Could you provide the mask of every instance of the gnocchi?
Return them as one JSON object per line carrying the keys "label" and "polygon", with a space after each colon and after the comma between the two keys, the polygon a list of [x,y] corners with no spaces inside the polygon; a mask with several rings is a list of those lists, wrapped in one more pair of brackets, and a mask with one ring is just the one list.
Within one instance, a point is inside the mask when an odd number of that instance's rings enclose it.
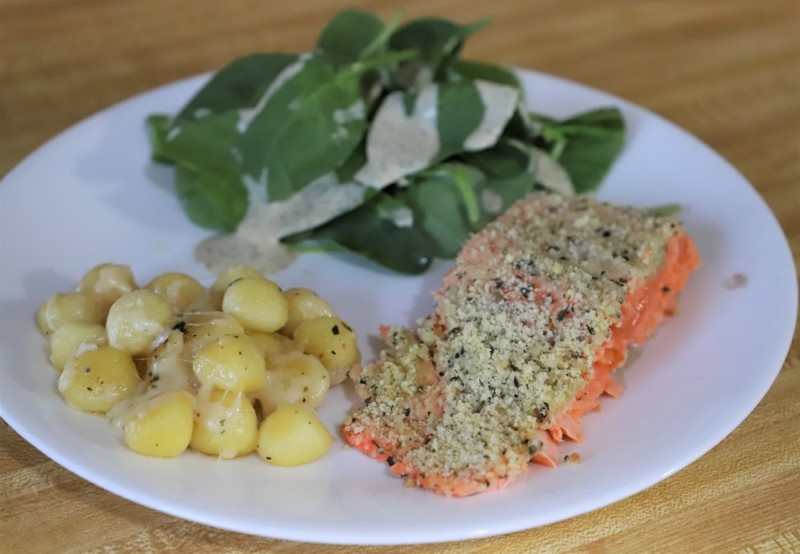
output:
{"label": "gnocchi", "polygon": [[156,345],[156,339],[165,332],[170,324],[175,320],[175,315],[171,304],[165,299],[153,292],[145,289],[140,289],[121,296],[111,306],[106,321],[106,327],[110,345],[135,355],[141,355],[150,353]]}
{"label": "gnocchi", "polygon": [[299,349],[318,358],[330,373],[332,384],[339,384],[345,379],[350,368],[360,361],[360,351],[357,344],[357,337],[351,328],[342,320],[331,316],[322,316],[300,322],[294,332],[294,340]]}
{"label": "gnocchi", "polygon": [[57,328],[50,337],[50,360],[53,366],[59,371],[63,369],[69,359],[84,349],[108,343],[105,327],[98,323],[90,323],[75,321],[65,323]]}
{"label": "gnocchi", "polygon": [[244,277],[233,282],[224,293],[222,303],[222,310],[232,315],[245,327],[252,330],[264,332],[276,332],[286,324],[288,317],[288,301],[278,286],[273,282],[267,279],[258,277]]}
{"label": "gnocchi", "polygon": [[256,411],[253,405],[242,392],[231,392],[214,389],[199,394],[193,432],[190,445],[196,451],[226,459],[232,458],[251,453],[256,449],[258,427]]}
{"label": "gnocchi", "polygon": [[57,387],[67,404],[80,411],[104,415],[127,448],[145,456],[169,458],[190,450],[226,460],[256,452],[267,462],[286,467],[318,460],[329,448],[334,438],[315,413],[332,387],[361,359],[354,331],[338,317],[329,303],[309,288],[283,289],[248,266],[235,266],[220,274],[208,289],[188,274],[167,271],[138,288],[130,267],[106,262],[89,269],[72,292],[56,293],[42,303],[36,315],[38,327],[49,342],[51,364],[59,371]]}
{"label": "gnocchi", "polygon": [[222,312],[209,312],[202,314],[184,314],[183,323],[188,357],[193,360],[199,350],[212,341],[225,335],[239,335],[246,334],[245,329],[231,316]]}
{"label": "gnocchi", "polygon": [[273,412],[279,405],[292,405],[301,404],[314,408],[320,406],[328,392],[330,385],[330,378],[328,372],[319,360],[310,355],[295,351],[284,353],[272,353],[267,355],[267,364],[266,379],[263,387],[252,396],[259,401],[262,410],[266,413]]}
{"label": "gnocchi", "polygon": [[109,263],[103,263],[94,267],[84,274],[77,287],[77,291],[91,295],[95,300],[104,314],[107,314],[110,307],[118,298],[127,293],[132,292],[138,288],[131,270],[127,265]]}
{"label": "gnocchi", "polygon": [[333,310],[329,304],[312,290],[305,288],[292,288],[285,291],[288,307],[288,316],[287,321],[280,331],[286,335],[292,337],[297,326],[303,321],[323,316],[334,316]]}
{"label": "gnocchi", "polygon": [[110,346],[104,346],[89,349],[70,358],[59,377],[58,389],[69,404],[79,410],[104,414],[118,402],[133,395],[140,381],[138,370],[130,354]]}
{"label": "gnocchi", "polygon": [[88,294],[80,292],[54,294],[42,304],[37,315],[37,320],[40,331],[46,335],[51,334],[64,324],[69,322],[102,323],[105,317],[102,307]]}
{"label": "gnocchi", "polygon": [[224,294],[231,284],[236,281],[243,278],[260,278],[263,276],[252,268],[245,265],[236,265],[230,267],[218,276],[209,289],[207,296],[209,305],[214,309],[219,310],[222,308],[222,303]]}
{"label": "gnocchi", "polygon": [[272,464],[282,466],[295,466],[305,464],[318,459],[327,452],[333,440],[330,433],[312,409],[303,406],[289,405],[282,405],[277,408],[265,418],[259,429],[257,450],[260,456]]}
{"label": "gnocchi", "polygon": [[154,457],[174,457],[186,450],[193,436],[193,396],[186,391],[175,390],[162,393],[137,404],[122,426],[123,440],[128,447],[138,453]]}
{"label": "gnocchi", "polygon": [[181,312],[205,295],[205,288],[194,278],[183,273],[175,272],[169,272],[158,276],[149,282],[144,288],[153,292],[164,298],[172,305],[175,310]]}
{"label": "gnocchi", "polygon": [[269,353],[287,352],[293,350],[294,346],[292,340],[285,336],[277,333],[264,333],[264,332],[248,330],[244,332],[253,339],[260,352],[265,356]]}
{"label": "gnocchi", "polygon": [[266,379],[265,360],[252,338],[246,335],[224,335],[213,340],[201,348],[196,354],[193,361],[193,371],[204,386],[217,388],[228,391],[237,391],[252,392],[262,387]]}

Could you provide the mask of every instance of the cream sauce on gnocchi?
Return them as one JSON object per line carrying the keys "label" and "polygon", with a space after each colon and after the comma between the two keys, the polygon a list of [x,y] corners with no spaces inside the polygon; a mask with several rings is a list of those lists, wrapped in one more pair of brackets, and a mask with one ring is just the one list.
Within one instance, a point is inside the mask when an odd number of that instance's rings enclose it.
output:
{"label": "cream sauce on gnocchi", "polygon": [[161,394],[168,391],[181,390],[194,394],[198,386],[198,382],[184,356],[184,346],[183,333],[178,330],[172,330],[159,336],[160,342],[148,360],[146,372],[137,392],[133,397],[123,400],[112,408],[106,415],[107,419],[118,436],[122,436],[125,424],[133,418],[143,416],[146,411],[153,408]]}

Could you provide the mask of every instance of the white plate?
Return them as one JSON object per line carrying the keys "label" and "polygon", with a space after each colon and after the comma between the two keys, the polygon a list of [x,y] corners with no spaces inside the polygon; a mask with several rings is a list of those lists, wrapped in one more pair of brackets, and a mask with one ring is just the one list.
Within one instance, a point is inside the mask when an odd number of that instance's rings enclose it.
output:
{"label": "white plate", "polygon": [[[148,113],[176,111],[203,82],[203,78],[190,79],[140,95],[87,119],[47,143],[6,176],[0,187],[2,244],[0,278],[0,404],[2,417],[35,447],[71,471],[124,498],[182,518],[249,534],[313,542],[376,544],[416,543],[476,538],[539,526],[581,514],[630,496],[677,472],[716,445],[750,413],[772,384],[787,354],[796,318],[797,287],[792,257],[776,220],[751,185],[725,161],[698,140],[651,113],[607,94],[545,75],[522,72],[532,108],[558,117],[605,104],[621,106],[630,128],[629,144],[601,190],[601,198],[642,207],[680,201],[688,231],[695,237],[705,262],[682,296],[680,314],[664,326],[623,375],[626,395],[585,418],[586,442],[564,449],[581,453],[582,463],[551,470],[536,466],[526,476],[503,491],[457,500],[406,487],[380,464],[338,443],[323,460],[294,470],[269,467],[256,457],[224,462],[192,453],[170,460],[149,459],[131,453],[120,444],[103,418],[78,413],[65,406],[55,391],[56,374],[46,359],[47,345],[34,326],[34,311],[52,293],[71,289],[85,270],[103,260],[130,264],[141,283],[166,270],[181,270],[210,282],[213,277],[192,260],[193,247],[207,234],[189,223],[170,190],[170,171],[150,164],[143,120]],[[359,332],[366,357],[374,354],[375,333],[380,323],[411,323],[431,309],[430,292],[437,287],[442,267],[415,279],[373,270],[350,258],[308,254],[276,279],[282,284],[317,288]],[[321,410],[325,421],[334,430],[354,399],[340,387]],[[746,287],[732,289],[725,284],[737,273],[747,276]]]}

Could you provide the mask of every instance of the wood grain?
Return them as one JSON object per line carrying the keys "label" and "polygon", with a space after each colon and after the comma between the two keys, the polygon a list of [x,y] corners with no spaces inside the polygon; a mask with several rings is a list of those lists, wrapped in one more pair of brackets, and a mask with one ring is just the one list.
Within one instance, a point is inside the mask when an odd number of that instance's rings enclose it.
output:
{"label": "wood grain", "polygon": [[[346,2],[318,0],[267,2],[253,0],[211,1],[5,0],[0,3],[0,176],[49,138],[96,111],[148,89],[221,66],[236,57],[255,51],[298,51],[310,48],[323,24],[339,9],[356,4],[388,17],[400,8],[406,16],[441,15],[463,21],[490,18],[494,24],[474,38],[466,50],[473,57],[552,73],[612,92],[657,112],[692,132],[734,164],[759,190],[785,230],[796,261],[800,258],[800,2],[771,0],[688,2],[460,0]],[[399,552],[488,553],[503,552],[800,552],[800,341],[796,335],[785,365],[768,394],[741,426],[702,459],[648,490],[603,509],[567,521],[505,536],[426,547],[368,547],[318,546],[246,536],[186,522],[128,502],[90,484],[52,462],[18,436],[5,422],[0,422],[0,550],[11,552]]]}

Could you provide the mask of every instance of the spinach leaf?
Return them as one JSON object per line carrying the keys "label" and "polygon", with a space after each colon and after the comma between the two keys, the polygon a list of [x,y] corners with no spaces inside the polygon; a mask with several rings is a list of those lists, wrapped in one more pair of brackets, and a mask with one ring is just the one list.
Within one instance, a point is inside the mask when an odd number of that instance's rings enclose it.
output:
{"label": "spinach leaf", "polygon": [[403,190],[406,202],[414,213],[414,226],[430,240],[430,257],[451,258],[456,255],[469,235],[479,227],[483,218],[479,198],[479,187],[485,176],[477,169],[458,163],[442,164],[420,176],[417,182]]}
{"label": "spinach leaf", "polygon": [[241,111],[236,129],[241,135],[239,143],[244,171],[257,181],[263,175],[266,180],[269,201],[285,200],[319,176],[332,172],[346,160],[361,140],[366,129],[365,106],[360,92],[359,79],[365,69],[337,71],[329,62],[319,56],[307,55],[286,68],[264,93],[253,108]]}
{"label": "spinach leaf", "polygon": [[176,193],[191,221],[199,226],[219,230],[225,232],[231,232],[235,230],[246,212],[248,204],[248,192],[240,180],[234,176],[194,170],[182,164],[176,164],[175,172]]}
{"label": "spinach leaf", "polygon": [[189,121],[199,119],[208,115],[248,106],[253,102],[255,97],[274,80],[280,72],[297,59],[297,54],[269,53],[271,54],[253,54],[236,60],[215,74],[211,80],[195,95],[176,117],[176,121]]}
{"label": "spinach leaf", "polygon": [[209,115],[200,119],[173,122],[160,142],[158,152],[161,157],[197,170],[203,170],[240,178],[240,155],[236,146],[239,137],[235,127],[239,117],[237,109]]}
{"label": "spinach leaf", "polygon": [[522,89],[521,83],[514,73],[509,69],[499,65],[473,60],[455,59],[449,67],[450,75],[448,80],[482,80],[513,87],[519,90]]}
{"label": "spinach leaf", "polygon": [[485,215],[484,224],[507,209],[516,201],[532,191],[536,180],[537,170],[535,149],[528,143],[509,138],[502,138],[495,146],[489,149],[467,155],[463,160],[469,165],[479,169],[485,174],[485,182],[481,193]]}
{"label": "spinach leaf", "polygon": [[148,137],[151,147],[151,159],[156,162],[163,163],[170,163],[170,159],[163,154],[163,145],[166,139],[166,136],[170,126],[171,119],[168,115],[154,114],[147,117],[146,122]]}
{"label": "spinach leaf", "polygon": [[361,140],[363,141],[355,148],[351,154],[335,171],[336,176],[339,182],[350,182],[355,181],[355,174],[366,164],[367,158],[365,146],[365,140]]}
{"label": "spinach leaf", "polygon": [[417,58],[402,63],[392,74],[392,82],[399,88],[406,90],[413,90],[434,81],[439,81],[445,73],[450,62],[455,59],[468,37],[487,25],[487,20],[468,25],[459,25],[449,20],[437,18],[417,18],[397,29],[389,40],[389,48],[393,50],[415,49],[418,53]]}
{"label": "spinach leaf", "polygon": [[434,255],[441,258],[451,258],[455,256],[472,233],[477,232],[533,189],[535,178],[531,167],[532,159],[530,151],[522,145],[503,140],[495,147],[471,155],[469,164],[458,161],[446,162],[423,174],[424,180],[409,188],[409,205],[413,206],[418,225],[436,242],[438,249]]}
{"label": "spinach leaf", "polygon": [[264,90],[284,68],[297,59],[297,54],[254,54],[236,60],[215,74],[174,118],[163,116],[150,116],[147,120],[154,160],[166,163],[184,162],[186,166],[221,172],[238,172],[235,146],[237,138],[234,131],[235,110],[250,106],[259,92]]}
{"label": "spinach leaf", "polygon": [[[414,176],[407,185],[400,187],[395,185],[378,194],[359,208],[313,231],[312,236],[338,245],[368,258],[386,267],[406,273],[417,273],[425,270],[434,258],[451,258],[456,255],[470,235],[492,220],[514,202],[532,190],[534,179],[529,167],[529,154],[512,144],[505,144],[491,153],[481,152],[471,157],[480,163],[470,164],[455,161],[442,163]],[[487,167],[488,174],[478,169],[478,164]]]}
{"label": "spinach leaf", "polygon": [[479,209],[474,189],[483,178],[480,171],[461,164],[444,164],[414,177],[408,185],[401,187],[395,186],[377,195],[357,209],[315,230],[312,237],[327,241],[368,258],[384,266],[397,271],[414,274],[424,271],[435,258],[449,258],[455,255],[476,225],[470,212]]}
{"label": "spinach leaf", "polygon": [[317,43],[317,50],[338,69],[357,62],[367,63],[370,67],[361,78],[362,95],[367,105],[367,111],[370,116],[371,107],[383,95],[388,79],[387,67],[394,67],[399,62],[413,58],[416,53],[412,50],[388,52],[388,41],[400,22],[398,14],[385,25],[376,17],[368,12],[353,9],[343,11],[334,18],[324,30]]}
{"label": "spinach leaf", "polygon": [[620,111],[616,108],[601,108],[576,115],[562,121],[558,121],[539,114],[532,114],[533,118],[541,127],[540,135],[536,142],[551,154],[570,176],[576,193],[581,194],[595,190],[620,153],[624,144],[625,134],[625,123]]}
{"label": "spinach leaf", "polygon": [[465,143],[472,132],[478,128],[486,110],[476,86],[470,82],[459,82],[457,83],[438,85],[438,96],[436,110],[436,127],[439,137],[439,149],[436,158],[441,160],[454,153],[465,149]]}
{"label": "spinach leaf", "polygon": [[317,48],[332,65],[337,68],[354,62],[380,48],[380,44],[376,42],[381,38],[384,43],[388,40],[388,35],[384,35],[384,23],[372,13],[356,9],[347,9],[335,15],[322,32],[317,43]]}
{"label": "spinach leaf", "polygon": [[436,247],[426,235],[415,226],[408,223],[409,218],[413,218],[413,214],[402,196],[398,198],[390,194],[379,194],[355,210],[316,229],[312,236],[319,241],[332,243],[360,255],[394,271],[409,274],[423,273],[432,263]]}

